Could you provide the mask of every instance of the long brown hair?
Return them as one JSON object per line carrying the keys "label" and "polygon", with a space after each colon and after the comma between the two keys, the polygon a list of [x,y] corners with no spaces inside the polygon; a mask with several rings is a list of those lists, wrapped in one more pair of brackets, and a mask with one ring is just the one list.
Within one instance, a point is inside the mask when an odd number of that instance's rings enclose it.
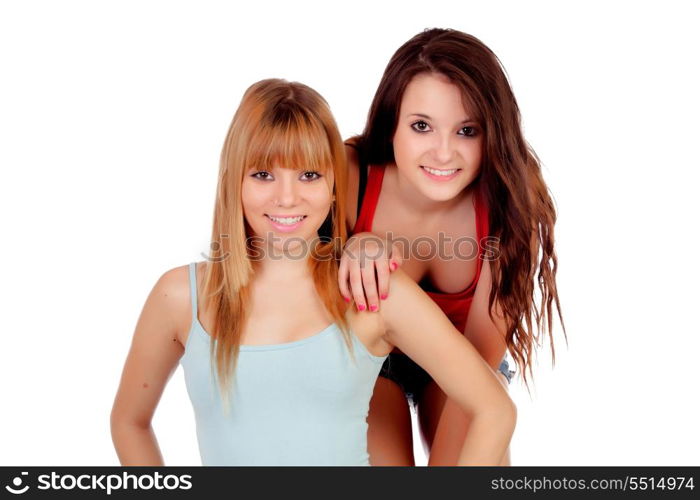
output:
{"label": "long brown hair", "polygon": [[[556,304],[557,313],[564,329],[555,279],[557,268],[553,229],[556,217],[554,204],[542,177],[539,160],[524,138],[521,130],[519,108],[502,66],[495,54],[477,38],[459,31],[447,29],[430,29],[416,35],[397,50],[388,64],[373,100],[363,134],[356,139],[361,163],[380,165],[394,162],[393,141],[404,91],[410,80],[420,73],[437,73],[445,76],[460,89],[464,104],[474,116],[485,134],[482,164],[475,185],[489,209],[490,236],[497,238],[499,257],[490,261],[493,279],[489,300],[490,315],[495,301],[501,306],[507,323],[506,344],[527,384],[526,367],[532,377],[532,360],[536,345],[541,345],[545,331],[549,336],[553,363],[555,357],[552,333],[552,302]],[[539,288],[540,300],[538,305],[535,296],[535,279]]]}
{"label": "long brown hair", "polygon": [[241,198],[243,178],[250,168],[270,169],[274,163],[284,168],[302,168],[322,173],[332,171],[335,180],[331,188],[334,198],[330,212],[319,232],[319,236],[308,260],[317,293],[343,333],[346,343],[352,354],[352,344],[345,315],[348,306],[343,300],[337,285],[338,259],[346,238],[345,217],[345,199],[347,188],[347,172],[344,148],[340,134],[326,101],[314,90],[302,84],[278,79],[268,79],[256,83],[247,89],[231,123],[222,149],[212,231],[212,242],[218,245],[218,255],[209,259],[202,290],[207,304],[214,312],[211,348],[210,352],[222,395],[228,409],[228,388],[232,382],[250,298],[249,289],[259,258],[258,249],[251,245],[251,230],[245,222]]}

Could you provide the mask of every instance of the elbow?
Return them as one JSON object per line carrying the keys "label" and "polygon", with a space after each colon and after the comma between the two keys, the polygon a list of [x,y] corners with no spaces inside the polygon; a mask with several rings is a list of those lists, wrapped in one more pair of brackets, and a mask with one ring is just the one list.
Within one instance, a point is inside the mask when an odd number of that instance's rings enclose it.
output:
{"label": "elbow", "polygon": [[489,399],[491,408],[488,409],[491,416],[497,415],[497,419],[506,430],[514,431],[517,421],[517,407],[511,398],[508,392],[508,386],[499,372],[496,376],[499,382],[498,387],[497,394],[495,394]]}
{"label": "elbow", "polygon": [[512,435],[515,429],[517,421],[517,407],[510,397],[504,392],[503,397],[499,399],[498,403],[491,414],[494,422],[508,434]]}
{"label": "elbow", "polygon": [[129,428],[129,425],[127,420],[123,418],[123,416],[113,410],[110,416],[110,429],[112,440],[115,446],[117,445],[120,439]]}
{"label": "elbow", "polygon": [[112,410],[110,414],[110,428],[113,437],[116,429],[118,429],[123,422],[121,415],[116,411],[116,405]]}
{"label": "elbow", "polygon": [[514,432],[517,422],[517,408],[514,402],[507,396],[507,401],[505,405],[504,413],[505,425],[511,434]]}
{"label": "elbow", "polygon": [[113,436],[119,429],[123,428],[128,424],[128,420],[126,417],[125,412],[121,410],[119,405],[115,402],[110,414],[110,428]]}
{"label": "elbow", "polygon": [[120,435],[125,431],[136,429],[141,430],[146,430],[151,427],[151,423],[150,419],[139,419],[120,410],[115,406],[112,410],[110,416],[110,427],[113,440],[116,435]]}
{"label": "elbow", "polygon": [[480,411],[473,417],[487,423],[493,428],[498,428],[503,433],[512,436],[516,426],[517,420],[517,407],[504,390],[503,393],[497,397],[491,398],[488,403],[481,407]]}

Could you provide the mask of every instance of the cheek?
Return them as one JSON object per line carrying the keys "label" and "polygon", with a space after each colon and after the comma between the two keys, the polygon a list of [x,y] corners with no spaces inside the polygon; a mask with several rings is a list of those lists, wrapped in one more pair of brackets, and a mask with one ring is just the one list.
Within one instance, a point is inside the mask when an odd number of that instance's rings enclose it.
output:
{"label": "cheek", "polygon": [[482,141],[480,140],[478,141],[465,141],[465,143],[460,149],[460,153],[464,160],[469,164],[477,167],[481,165],[482,157]]}
{"label": "cheek", "polygon": [[314,206],[315,210],[319,212],[319,215],[322,211],[324,217],[327,212],[330,208],[332,200],[332,193],[328,191],[324,186],[323,188],[319,189],[311,195],[308,198]]}
{"label": "cheek", "polygon": [[249,183],[244,183],[241,192],[241,201],[244,213],[247,214],[259,210],[265,203],[266,197],[264,191],[253,186]]}
{"label": "cheek", "polygon": [[333,195],[326,183],[322,180],[307,184],[300,190],[299,194],[300,200],[299,211],[307,214],[310,218],[323,220],[330,209]]}
{"label": "cheek", "polygon": [[416,137],[403,130],[395,133],[393,141],[394,156],[396,164],[400,168],[410,162],[419,154],[420,144]]}

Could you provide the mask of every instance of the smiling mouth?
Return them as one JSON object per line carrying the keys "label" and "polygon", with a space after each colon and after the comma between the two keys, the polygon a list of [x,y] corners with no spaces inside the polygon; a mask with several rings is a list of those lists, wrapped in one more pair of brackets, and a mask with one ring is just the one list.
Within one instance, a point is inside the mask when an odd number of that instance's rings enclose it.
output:
{"label": "smiling mouth", "polygon": [[278,224],[284,225],[288,225],[290,226],[299,223],[307,217],[306,215],[291,217],[278,217],[272,216],[265,214],[266,217],[272,221]]}
{"label": "smiling mouth", "polygon": [[461,168],[451,169],[439,170],[441,169],[436,169],[424,166],[419,166],[427,172],[433,175],[446,177],[452,175],[457,172],[461,170]]}

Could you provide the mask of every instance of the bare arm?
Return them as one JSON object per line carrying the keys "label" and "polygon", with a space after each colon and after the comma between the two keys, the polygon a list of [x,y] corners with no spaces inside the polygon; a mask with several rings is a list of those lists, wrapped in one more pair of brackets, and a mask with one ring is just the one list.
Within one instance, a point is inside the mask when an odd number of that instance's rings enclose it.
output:
{"label": "bare arm", "polygon": [[489,295],[492,285],[490,264],[487,260],[483,265],[472,302],[464,334],[488,364],[496,371],[505,354],[506,349],[505,334],[507,326],[502,312],[497,301],[493,306],[493,317],[490,317],[488,307]]}
{"label": "bare arm", "polygon": [[[499,380],[507,390],[507,380],[500,372],[496,371],[504,355],[506,347],[504,339],[506,328],[506,324],[499,306],[495,302],[493,320],[488,313],[488,297],[491,287],[491,273],[489,263],[484,262],[464,334],[486,362],[496,373]],[[432,442],[429,460],[429,465],[443,466],[448,465],[454,465],[457,461],[461,451],[461,447],[458,443],[466,437],[471,430],[471,420],[454,401],[448,398],[445,402]],[[510,465],[509,453],[507,451],[499,465],[505,466]]]}
{"label": "bare arm", "polygon": [[113,406],[110,419],[112,439],[121,465],[158,466],[163,465],[163,459],[150,422],[167,382],[175,370],[184,350],[178,339],[178,325],[182,325],[182,314],[188,310],[189,294],[185,279],[186,268],[178,268],[167,272],[158,280],[147,299],[139,318],[123,370],[119,388]]}
{"label": "bare arm", "polygon": [[451,399],[470,417],[470,430],[461,449],[458,465],[498,465],[505,454],[514,430],[516,418],[516,410],[507,393],[492,370],[472,344],[451,323],[435,303],[401,269],[391,274],[392,295],[387,299],[381,312],[388,342],[398,347],[428,372],[446,394]]}

